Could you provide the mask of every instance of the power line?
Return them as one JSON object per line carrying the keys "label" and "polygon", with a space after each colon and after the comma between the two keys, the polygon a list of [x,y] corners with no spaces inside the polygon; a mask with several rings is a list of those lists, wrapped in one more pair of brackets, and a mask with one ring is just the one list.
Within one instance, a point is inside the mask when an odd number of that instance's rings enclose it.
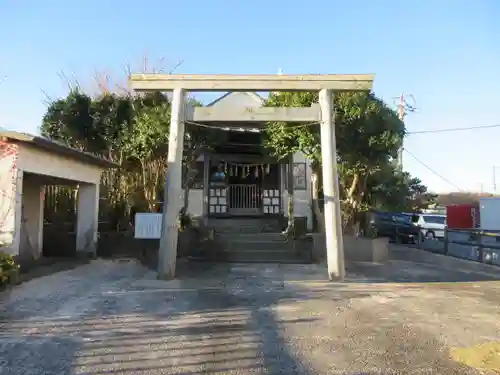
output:
{"label": "power line", "polygon": [[[186,120],[184,120],[184,123],[187,124],[200,127],[225,131],[230,131],[247,132],[258,133],[263,132],[267,129],[272,127],[272,125],[268,125],[257,128],[255,128],[232,126],[209,125],[203,123]],[[310,127],[322,124],[321,120],[320,121],[314,122],[303,124],[299,124],[291,126],[290,129],[293,129],[305,127]]]}
{"label": "power line", "polygon": [[500,127],[500,124],[495,124],[493,125],[474,126],[466,127],[449,128],[430,130],[425,130],[408,132],[407,135],[420,134],[435,133],[450,132],[461,131],[474,130],[487,129],[496,128]]}
{"label": "power line", "polygon": [[452,186],[459,191],[464,191],[464,190],[460,188],[449,180],[437,172],[432,168],[418,158],[412,153],[405,148],[404,151],[410,155],[416,161],[445,182]]}
{"label": "power line", "polygon": [[[435,129],[433,129],[407,132],[406,135],[428,134],[435,133],[454,132],[459,131],[478,130],[485,129],[500,128],[500,124],[494,124],[492,125],[486,125],[463,127]],[[208,128],[221,129],[221,127],[217,125],[209,125],[201,123],[190,121],[184,121],[189,124]],[[294,128],[306,127],[320,125],[322,121],[312,122],[313,123],[299,124],[293,125]],[[245,131],[258,132],[262,131],[271,126],[267,125],[259,128],[250,129]],[[222,130],[229,130],[229,128],[225,129]]]}

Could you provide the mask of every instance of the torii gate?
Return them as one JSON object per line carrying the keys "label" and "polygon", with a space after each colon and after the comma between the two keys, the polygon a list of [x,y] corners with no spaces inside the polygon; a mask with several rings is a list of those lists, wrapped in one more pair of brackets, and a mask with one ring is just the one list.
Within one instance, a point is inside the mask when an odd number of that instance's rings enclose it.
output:
{"label": "torii gate", "polygon": [[[184,120],[206,122],[210,121],[259,122],[277,121],[290,122],[308,122],[321,121],[321,136],[323,187],[325,199],[324,210],[328,274],[330,280],[343,280],[345,273],[336,151],[333,99],[333,91],[368,91],[372,88],[374,75],[220,75],[132,74],[129,80],[132,89],[138,91],[173,91],[168,156],[168,177],[165,189],[166,206],[163,211],[163,227],[159,253],[159,279],[171,279],[175,277],[178,235],[178,214],[181,207],[182,188],[181,183],[182,161],[184,134]],[[308,108],[289,108],[267,107],[230,112],[209,108],[198,108],[185,110],[185,95],[187,91],[199,92],[204,91],[212,92],[245,91],[319,91],[319,109],[315,106]]]}

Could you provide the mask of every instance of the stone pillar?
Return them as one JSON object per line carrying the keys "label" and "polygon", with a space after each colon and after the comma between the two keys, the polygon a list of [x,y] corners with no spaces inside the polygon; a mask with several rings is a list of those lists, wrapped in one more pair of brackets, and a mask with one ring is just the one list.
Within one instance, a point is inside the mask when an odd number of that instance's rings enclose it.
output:
{"label": "stone pillar", "polygon": [[171,279],[175,277],[178,236],[178,225],[179,213],[182,202],[182,161],[184,141],[184,119],[185,91],[181,88],[177,88],[173,90],[173,96],[171,108],[171,118],[169,134],[169,143],[167,163],[167,177],[165,185],[165,195],[163,211],[162,232],[159,251],[158,278],[166,280]]}
{"label": "stone pillar", "polygon": [[81,183],[79,186],[77,196],[77,222],[76,247],[77,255],[86,253],[89,255],[95,256],[97,251],[98,229],[99,194],[99,184],[93,184]]}
{"label": "stone pillar", "polygon": [[42,254],[43,244],[43,231],[44,209],[44,187],[37,182],[36,178],[24,179],[23,187],[22,210],[21,242],[22,246],[19,255],[24,258],[31,259],[39,259]]}
{"label": "stone pillar", "polygon": [[321,109],[321,139],[322,161],[323,184],[324,198],[324,209],[326,248],[328,271],[330,280],[337,280],[342,281],[345,275],[342,230],[337,164],[333,100],[332,90],[322,89],[319,94],[319,101]]}

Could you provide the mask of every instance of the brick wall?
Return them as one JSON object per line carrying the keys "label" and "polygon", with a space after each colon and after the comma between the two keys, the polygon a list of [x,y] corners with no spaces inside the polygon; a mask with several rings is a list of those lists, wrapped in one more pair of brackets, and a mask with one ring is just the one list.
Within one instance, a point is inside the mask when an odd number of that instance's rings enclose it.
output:
{"label": "brick wall", "polygon": [[14,240],[15,228],[15,213],[16,193],[17,171],[18,145],[0,140],[0,246],[8,246],[12,244]]}

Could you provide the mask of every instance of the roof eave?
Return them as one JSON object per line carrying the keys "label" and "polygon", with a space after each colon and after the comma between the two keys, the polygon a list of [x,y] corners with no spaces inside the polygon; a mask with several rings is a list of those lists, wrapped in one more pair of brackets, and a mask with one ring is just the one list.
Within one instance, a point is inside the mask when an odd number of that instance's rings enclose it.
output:
{"label": "roof eave", "polygon": [[60,144],[46,138],[12,131],[1,130],[0,133],[0,138],[5,138],[10,141],[22,143],[30,145],[64,156],[75,159],[97,166],[104,168],[116,168],[121,166],[119,164],[96,156],[89,153],[77,150]]}

